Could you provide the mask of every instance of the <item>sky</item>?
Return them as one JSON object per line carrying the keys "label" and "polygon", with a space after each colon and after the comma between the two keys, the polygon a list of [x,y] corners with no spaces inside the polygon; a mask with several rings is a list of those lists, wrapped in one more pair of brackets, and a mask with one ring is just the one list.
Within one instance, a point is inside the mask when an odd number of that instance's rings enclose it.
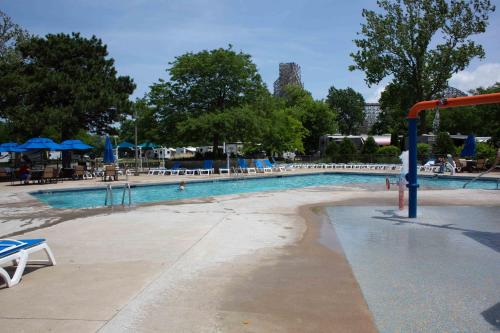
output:
{"label": "sky", "polygon": [[[279,62],[294,62],[300,64],[303,86],[317,99],[326,98],[329,87],[344,88],[350,87],[360,92],[368,102],[376,102],[387,80],[376,86],[368,87],[364,81],[364,73],[360,71],[349,72],[348,68],[353,62],[349,54],[356,51],[353,41],[363,21],[361,14],[363,8],[376,9],[376,1],[360,0],[342,1],[320,0],[251,0],[172,0],[168,1],[154,0],[30,0],[0,0],[0,9],[8,14],[15,22],[34,34],[63,33],[79,32],[88,37],[96,35],[107,45],[110,57],[114,58],[118,74],[131,76],[137,85],[133,97],[142,97],[159,78],[168,79],[167,69],[176,56],[189,52],[195,52],[233,45],[234,50],[250,54],[268,88],[272,91],[273,82],[277,79]],[[486,57],[482,60],[474,60],[465,71],[455,74],[449,84],[464,91],[483,86],[488,86],[500,80],[500,0],[492,0],[499,8],[491,16],[486,33],[473,38],[485,47]]]}

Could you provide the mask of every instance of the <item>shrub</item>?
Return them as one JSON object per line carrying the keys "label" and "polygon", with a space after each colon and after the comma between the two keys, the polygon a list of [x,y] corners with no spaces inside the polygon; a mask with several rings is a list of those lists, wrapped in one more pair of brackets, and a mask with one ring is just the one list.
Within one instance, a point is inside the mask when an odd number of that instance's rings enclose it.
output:
{"label": "shrub", "polygon": [[363,160],[366,162],[373,162],[374,154],[377,152],[378,146],[372,136],[369,136],[363,146],[362,150],[363,156]]}
{"label": "shrub", "polygon": [[419,163],[423,164],[428,160],[430,152],[430,145],[425,143],[418,143],[417,146],[417,159],[421,162]]}
{"label": "shrub", "polygon": [[350,162],[356,160],[357,156],[357,150],[356,146],[352,141],[347,138],[344,138],[341,142],[339,146],[339,153],[340,161],[343,162]]}
{"label": "shrub", "polygon": [[447,154],[454,154],[455,152],[455,147],[451,138],[449,134],[445,132],[440,132],[437,136],[436,141],[433,148],[433,152],[437,155],[445,156]]}
{"label": "shrub", "polygon": [[339,157],[339,144],[335,143],[337,142],[331,141],[327,146],[325,152],[326,157],[333,162],[337,162],[337,161]]}
{"label": "shrub", "polygon": [[377,158],[378,162],[383,163],[400,163],[399,157],[400,153],[400,151],[399,147],[398,147],[390,145],[386,146],[378,148],[377,153]]}
{"label": "shrub", "polygon": [[476,144],[477,159],[478,158],[482,158],[489,159],[491,163],[495,160],[496,156],[496,150],[494,146],[488,143],[482,142]]}

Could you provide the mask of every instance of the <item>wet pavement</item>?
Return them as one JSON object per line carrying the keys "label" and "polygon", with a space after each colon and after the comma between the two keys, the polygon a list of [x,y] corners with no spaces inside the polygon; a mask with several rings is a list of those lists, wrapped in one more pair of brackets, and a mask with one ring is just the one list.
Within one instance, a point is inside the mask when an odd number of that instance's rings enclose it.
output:
{"label": "wet pavement", "polygon": [[327,212],[334,225],[341,244],[370,309],[374,316],[377,327],[382,332],[490,332],[500,330],[500,206],[483,207],[453,206],[436,207],[420,206],[419,218],[410,220],[402,213],[387,207],[355,207],[341,206],[328,208]]}

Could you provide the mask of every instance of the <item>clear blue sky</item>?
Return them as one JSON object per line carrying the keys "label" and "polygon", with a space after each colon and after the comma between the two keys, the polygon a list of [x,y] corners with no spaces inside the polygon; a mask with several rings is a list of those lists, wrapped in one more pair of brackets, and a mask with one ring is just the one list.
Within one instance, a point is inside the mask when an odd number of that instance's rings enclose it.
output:
{"label": "clear blue sky", "polygon": [[[368,88],[364,82],[363,72],[349,72],[347,68],[352,62],[349,53],[355,50],[353,40],[360,28],[362,8],[376,9],[375,0],[334,1],[328,0],[251,1],[233,0],[177,0],[165,1],[143,0],[43,0],[3,0],[0,7],[18,23],[31,32],[36,34],[81,32],[85,36],[97,35],[107,45],[110,56],[114,58],[120,75],[130,75],[138,86],[133,96],[142,97],[148,90],[149,85],[161,78],[168,78],[165,70],[174,57],[189,51],[218,48],[232,44],[235,50],[251,54],[267,86],[272,92],[272,84],[278,75],[278,63],[283,62],[296,62],[302,67],[302,79],[306,89],[312,92],[315,98],[325,98],[329,87],[333,85],[339,88],[351,87],[361,92],[368,101],[373,101],[384,86]],[[464,91],[482,85],[488,85],[500,80],[500,7],[491,17],[487,33],[476,38],[485,48],[487,55],[483,61],[474,61],[468,69],[453,78],[451,84]]]}

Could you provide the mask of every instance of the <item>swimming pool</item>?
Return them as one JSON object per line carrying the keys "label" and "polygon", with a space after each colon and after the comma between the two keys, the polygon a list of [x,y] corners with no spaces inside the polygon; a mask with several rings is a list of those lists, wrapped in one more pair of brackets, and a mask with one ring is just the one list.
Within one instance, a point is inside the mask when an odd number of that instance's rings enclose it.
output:
{"label": "swimming pool", "polygon": [[[160,184],[135,186],[131,187],[133,204],[145,203],[196,198],[202,198],[221,195],[301,188],[315,186],[365,184],[379,184],[383,189],[385,185],[385,175],[351,174],[341,173],[324,173],[320,174],[268,177],[216,180],[189,182],[185,191],[178,191],[178,184]],[[30,193],[36,198],[54,208],[92,208],[104,206],[105,194],[105,187],[100,188],[50,191],[41,191]],[[461,188],[467,179],[431,178],[419,177],[419,185],[426,187],[449,188]],[[466,188],[485,189],[497,189],[497,181],[480,180],[472,183]],[[118,185],[113,188],[113,204],[117,205],[121,203],[123,188]],[[395,176],[391,175],[391,179],[395,180]]]}

